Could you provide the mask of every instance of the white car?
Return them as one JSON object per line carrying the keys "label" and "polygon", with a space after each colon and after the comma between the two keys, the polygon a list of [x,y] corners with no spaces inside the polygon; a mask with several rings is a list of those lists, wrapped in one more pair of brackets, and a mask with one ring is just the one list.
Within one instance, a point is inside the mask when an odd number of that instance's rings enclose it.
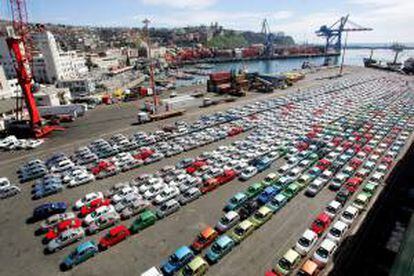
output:
{"label": "white car", "polygon": [[86,194],[83,198],[82,198],[76,201],[75,204],[74,208],[77,210],[81,209],[84,206],[89,204],[93,201],[97,199],[103,199],[104,197],[102,192],[94,192]]}
{"label": "white car", "polygon": [[143,195],[143,197],[147,200],[151,200],[156,197],[159,193],[161,193],[164,188],[168,187],[165,183],[161,182],[160,183],[156,183],[156,184],[151,186]]}
{"label": "white car", "polygon": [[303,234],[299,240],[297,242],[294,249],[301,255],[304,256],[308,254],[316,244],[318,239],[318,234],[313,231],[309,229],[307,229]]}
{"label": "white car", "polygon": [[162,183],[163,181],[163,179],[161,178],[155,178],[153,177],[149,179],[145,183],[139,186],[139,191],[140,193],[144,193],[151,187],[157,183]]}
{"label": "white car", "polygon": [[51,170],[52,174],[54,172],[63,172],[71,169],[75,167],[75,165],[71,160],[67,159],[60,162],[55,166],[52,166],[50,170]]}
{"label": "white car", "polygon": [[357,208],[353,206],[348,206],[342,213],[340,217],[340,220],[348,225],[351,225],[355,219],[358,215],[359,212]]}
{"label": "white car", "polygon": [[240,180],[247,180],[249,179],[258,173],[258,172],[257,168],[253,166],[250,166],[248,167],[242,171],[239,177]]}
{"label": "white car", "polygon": [[314,262],[318,264],[319,267],[324,267],[327,263],[336,250],[338,246],[335,242],[329,239],[325,239],[316,250],[314,253],[312,258]]}
{"label": "white car", "polygon": [[46,249],[50,252],[54,252],[66,246],[76,242],[84,238],[85,234],[85,232],[82,227],[78,227],[80,228],[72,228],[67,230],[63,232],[57,237],[51,240],[47,245]]}
{"label": "white car", "polygon": [[46,231],[53,228],[61,222],[65,220],[68,220],[73,219],[76,217],[75,213],[71,212],[67,212],[67,213],[56,214],[51,216],[42,222],[39,229],[42,232]]}
{"label": "white car", "polygon": [[180,194],[180,190],[176,187],[165,187],[161,192],[161,193],[156,196],[154,201],[156,205],[157,204],[161,204],[167,201],[176,197]]}
{"label": "white car", "polygon": [[83,173],[77,176],[69,182],[68,186],[71,187],[73,187],[81,185],[86,184],[95,180],[95,178],[93,174],[87,173]]}
{"label": "white car", "polygon": [[11,186],[11,184],[8,178],[4,177],[1,177],[0,180],[0,190],[7,188]]}
{"label": "white car", "polygon": [[330,202],[325,209],[324,212],[325,213],[332,219],[337,215],[338,211],[342,208],[342,204],[339,202],[335,200],[334,200]]}
{"label": "white car", "polygon": [[33,149],[38,147],[44,143],[44,140],[42,139],[28,139],[26,142],[26,147],[30,149]]}
{"label": "white car", "polygon": [[348,230],[349,226],[343,222],[341,221],[336,221],[332,227],[330,229],[327,235],[327,238],[337,243],[339,243],[343,238]]}
{"label": "white car", "polygon": [[94,221],[98,219],[103,215],[107,213],[114,213],[116,212],[114,207],[113,205],[109,205],[107,206],[102,206],[98,208],[93,212],[87,215],[84,220],[83,222],[85,225],[89,225]]}
{"label": "white car", "polygon": [[124,188],[117,193],[112,196],[111,201],[115,204],[119,202],[130,194],[132,194],[134,193],[138,195],[138,188],[134,186],[130,186]]}

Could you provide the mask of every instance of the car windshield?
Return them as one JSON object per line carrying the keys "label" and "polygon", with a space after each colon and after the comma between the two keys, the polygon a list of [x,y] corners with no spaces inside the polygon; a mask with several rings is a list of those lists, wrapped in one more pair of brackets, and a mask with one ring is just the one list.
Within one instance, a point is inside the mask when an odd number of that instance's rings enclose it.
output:
{"label": "car windshield", "polygon": [[239,227],[237,227],[234,231],[237,235],[242,236],[244,233],[245,232],[243,228]]}
{"label": "car windshield", "polygon": [[213,244],[212,248],[211,246],[212,251],[216,253],[220,253],[222,248],[216,243],[214,244]]}
{"label": "car windshield", "polygon": [[222,217],[220,220],[221,223],[226,225],[230,222],[228,218],[226,217]]}
{"label": "car windshield", "polygon": [[183,268],[183,275],[185,276],[189,276],[194,275],[194,271],[187,265]]}
{"label": "car windshield", "polygon": [[203,235],[199,234],[198,237],[198,241],[202,242],[200,243],[205,243],[207,240]]}
{"label": "car windshield", "polygon": [[350,213],[346,211],[343,213],[343,217],[347,219],[352,220],[353,219],[353,215]]}
{"label": "car windshield", "polygon": [[325,226],[324,225],[324,224],[321,220],[317,220],[314,222],[316,226],[321,227]]}
{"label": "car windshield", "polygon": [[316,251],[317,254],[323,258],[327,258],[329,254],[329,253],[325,248],[321,247]]}
{"label": "car windshield", "polygon": [[286,270],[290,270],[291,266],[291,263],[287,260],[285,258],[281,258],[283,259],[280,259],[278,263],[280,267]]}
{"label": "car windshield", "polygon": [[175,254],[173,254],[172,256],[171,254],[169,261],[172,263],[177,263],[179,260]]}
{"label": "car windshield", "polygon": [[298,242],[299,244],[304,247],[308,247],[310,244],[310,240],[306,239],[308,238],[302,237],[298,240]]}
{"label": "car windshield", "polygon": [[332,206],[329,206],[325,209],[330,213],[334,213],[332,214],[336,213],[335,207],[334,209]]}
{"label": "car windshield", "polygon": [[332,228],[330,231],[331,235],[335,236],[336,237],[340,237],[341,233],[341,231],[336,228]]}
{"label": "car windshield", "polygon": [[257,219],[261,219],[265,217],[264,216],[262,213],[258,212],[253,216]]}

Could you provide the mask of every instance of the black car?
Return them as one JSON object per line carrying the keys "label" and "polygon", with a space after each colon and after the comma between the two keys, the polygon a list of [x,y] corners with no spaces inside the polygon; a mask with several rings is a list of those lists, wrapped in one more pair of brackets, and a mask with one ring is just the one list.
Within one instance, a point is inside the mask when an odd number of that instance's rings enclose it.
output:
{"label": "black car", "polygon": [[242,206],[238,211],[240,218],[241,221],[246,219],[251,216],[254,212],[258,210],[260,206],[256,200],[250,200],[242,205]]}
{"label": "black car", "polygon": [[338,191],[338,192],[335,198],[335,199],[343,205],[344,205],[351,195],[351,193],[347,188],[343,187]]}

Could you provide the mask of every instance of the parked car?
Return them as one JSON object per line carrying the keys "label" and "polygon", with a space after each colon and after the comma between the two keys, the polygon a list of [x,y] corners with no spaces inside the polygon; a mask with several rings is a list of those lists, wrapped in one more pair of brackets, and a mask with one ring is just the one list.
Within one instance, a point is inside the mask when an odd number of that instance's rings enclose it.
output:
{"label": "parked car", "polygon": [[205,256],[206,260],[210,263],[215,263],[219,261],[221,259],[233,249],[235,245],[235,242],[227,235],[224,234],[219,237],[216,240],[210,247],[206,252]]}
{"label": "parked car", "polygon": [[163,218],[177,211],[180,207],[180,206],[177,200],[173,199],[169,200],[158,207],[157,206],[156,213],[159,218]]}
{"label": "parked car", "polygon": [[109,230],[106,235],[101,238],[98,245],[101,250],[104,250],[115,245],[120,242],[126,239],[130,234],[130,232],[128,228],[123,225],[118,225]]}
{"label": "parked car", "polygon": [[297,242],[294,248],[296,252],[298,252],[300,255],[305,256],[311,251],[316,244],[318,239],[318,234],[313,231],[309,229],[307,229],[302,235]]}
{"label": "parked car", "polygon": [[191,249],[186,246],[183,246],[178,249],[169,257],[167,261],[164,261],[161,265],[161,271],[166,275],[172,275],[176,272],[182,268],[194,258],[195,256]]}
{"label": "parked car", "polygon": [[99,252],[98,248],[94,242],[92,241],[87,241],[77,246],[75,250],[70,253],[63,261],[61,264],[61,268],[64,270],[67,270],[95,256]]}
{"label": "parked car", "polygon": [[194,251],[195,252],[199,252],[210,245],[217,237],[218,236],[218,232],[211,227],[206,227],[203,231],[202,230],[192,244],[191,247]]}
{"label": "parked car", "polygon": [[154,212],[150,210],[145,210],[147,211],[142,212],[133,222],[129,228],[130,232],[133,234],[134,234],[156,223],[157,218],[156,214]]}
{"label": "parked car", "polygon": [[35,208],[33,212],[32,219],[32,220],[36,221],[40,220],[45,219],[55,214],[63,213],[65,212],[67,208],[67,204],[64,202],[52,202],[54,203],[49,203],[43,204]]}
{"label": "parked car", "polygon": [[236,225],[239,222],[240,218],[239,214],[237,212],[233,211],[228,211],[230,212],[225,213],[219,220],[216,225],[216,229],[221,233],[225,232],[229,229]]}
{"label": "parked car", "polygon": [[71,244],[76,242],[84,238],[85,234],[85,233],[82,227],[78,227],[80,228],[71,228],[63,232],[57,237],[51,240],[47,245],[46,250],[51,253],[63,248],[64,247]]}

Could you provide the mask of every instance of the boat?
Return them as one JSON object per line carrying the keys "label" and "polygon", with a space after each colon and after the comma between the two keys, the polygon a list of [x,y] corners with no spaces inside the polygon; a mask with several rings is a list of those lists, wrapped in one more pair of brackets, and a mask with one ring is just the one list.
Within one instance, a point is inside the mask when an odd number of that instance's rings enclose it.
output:
{"label": "boat", "polygon": [[196,63],[195,68],[200,69],[213,69],[214,67],[214,65],[202,63],[201,64],[197,64]]}

